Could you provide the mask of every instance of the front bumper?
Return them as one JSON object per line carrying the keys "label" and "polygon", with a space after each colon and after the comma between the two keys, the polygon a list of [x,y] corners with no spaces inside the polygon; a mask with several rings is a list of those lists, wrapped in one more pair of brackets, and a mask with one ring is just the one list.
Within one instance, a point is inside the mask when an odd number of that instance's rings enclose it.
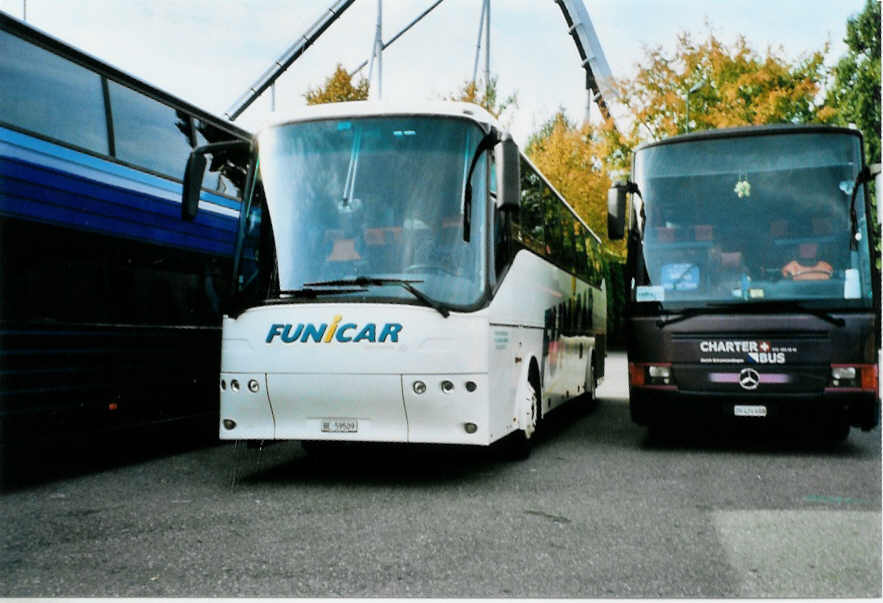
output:
{"label": "front bumper", "polygon": [[866,431],[875,428],[880,422],[880,398],[872,391],[839,391],[828,389],[821,393],[809,394],[794,393],[790,394],[748,395],[681,391],[673,387],[642,387],[630,386],[630,402],[633,419],[640,424],[647,424],[668,418],[693,417],[715,422],[753,419],[734,415],[736,406],[763,406],[767,409],[764,420],[777,423],[805,422],[816,423],[829,421],[837,417],[847,417],[851,425]]}

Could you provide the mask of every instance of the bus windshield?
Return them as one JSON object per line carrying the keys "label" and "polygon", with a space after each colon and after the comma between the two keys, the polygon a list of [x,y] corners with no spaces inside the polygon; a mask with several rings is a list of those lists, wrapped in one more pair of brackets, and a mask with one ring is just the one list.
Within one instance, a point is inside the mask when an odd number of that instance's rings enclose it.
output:
{"label": "bus windshield", "polygon": [[635,196],[637,221],[643,244],[632,292],[634,302],[654,302],[670,310],[735,303],[805,302],[807,306],[828,309],[871,307],[872,293],[868,228],[862,189],[855,199],[856,223],[850,218],[850,201],[854,183],[862,164],[859,135],[799,131],[758,135],[701,138],[645,147],[635,155],[635,178],[644,201]]}
{"label": "bus windshield", "polygon": [[[446,306],[467,307],[478,303],[484,292],[485,274],[487,165],[483,156],[472,174],[473,201],[468,222],[464,217],[464,179],[483,132],[472,122],[453,118],[394,116],[324,120],[282,125],[265,131],[258,137],[259,167],[275,239],[280,291],[296,291],[318,283],[362,277],[406,280],[427,297]],[[341,294],[349,298],[373,300],[383,298],[416,299],[407,287],[364,286],[368,290]],[[469,236],[464,236],[464,224],[469,224]]]}

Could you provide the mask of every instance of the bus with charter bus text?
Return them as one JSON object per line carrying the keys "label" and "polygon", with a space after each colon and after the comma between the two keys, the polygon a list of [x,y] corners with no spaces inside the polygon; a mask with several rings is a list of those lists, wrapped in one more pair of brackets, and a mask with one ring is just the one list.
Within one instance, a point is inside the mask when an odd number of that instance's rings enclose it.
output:
{"label": "bus with charter bus text", "polygon": [[591,400],[604,368],[606,349],[606,289],[600,273],[600,241],[482,108],[466,103],[438,102],[419,107],[357,102],[310,107],[301,115],[265,128],[250,142],[196,148],[188,162],[183,217],[193,218],[206,152],[248,149],[251,159],[234,260],[233,291],[225,309],[220,382],[220,438],[231,440],[365,441],[488,445],[505,437],[515,453],[527,454],[540,418],[572,398]]}
{"label": "bus with charter bus text", "polygon": [[879,423],[878,352],[880,345],[879,269],[867,185],[872,171],[864,164],[862,136],[857,130],[822,126],[773,125],[709,131],[679,136],[637,148],[630,182],[615,185],[608,196],[610,237],[623,237],[627,196],[631,192],[626,277],[628,364],[631,418],[640,425],[654,425],[665,420],[682,422],[697,416],[711,422],[732,421],[788,424],[819,431],[832,442],[845,439],[853,426],[869,431]]}

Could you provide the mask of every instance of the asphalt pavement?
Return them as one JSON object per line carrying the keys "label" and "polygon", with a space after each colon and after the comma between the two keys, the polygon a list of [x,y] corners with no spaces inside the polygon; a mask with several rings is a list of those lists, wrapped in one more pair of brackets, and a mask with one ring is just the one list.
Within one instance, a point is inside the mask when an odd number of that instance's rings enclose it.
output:
{"label": "asphalt pavement", "polygon": [[734,432],[693,427],[682,432],[654,434],[629,422],[624,354],[612,354],[597,406],[576,405],[551,414],[527,461],[507,461],[494,449],[417,446],[349,446],[306,453],[297,441],[254,450],[228,443],[197,447],[186,441],[90,443],[83,447],[15,459],[21,470],[6,479],[0,502],[0,597],[163,597],[167,596],[406,597],[881,597],[881,453],[879,428],[867,433],[853,430],[846,443],[832,446],[748,424]]}

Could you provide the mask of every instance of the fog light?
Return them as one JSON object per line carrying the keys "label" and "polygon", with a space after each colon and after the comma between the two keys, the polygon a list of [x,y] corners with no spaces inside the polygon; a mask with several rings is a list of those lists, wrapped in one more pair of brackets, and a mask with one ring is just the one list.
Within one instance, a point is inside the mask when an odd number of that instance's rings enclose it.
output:
{"label": "fog light", "polygon": [[426,392],[426,384],[421,381],[415,381],[412,386],[414,393],[420,395]]}
{"label": "fog light", "polygon": [[468,422],[464,424],[464,428],[467,434],[474,434],[477,430],[477,425],[473,423],[469,422]]}
{"label": "fog light", "polygon": [[253,379],[251,379],[248,383],[248,387],[249,391],[253,393],[257,393],[259,390],[259,384],[257,380]]}
{"label": "fog light", "polygon": [[473,392],[476,390],[477,386],[478,385],[474,382],[472,381],[468,381],[465,383],[465,387],[468,392]]}
{"label": "fog light", "polygon": [[454,389],[454,385],[451,381],[447,380],[445,380],[441,382],[441,388],[444,393],[449,393],[453,391]]}
{"label": "fog light", "polygon": [[236,422],[230,419],[224,419],[222,422],[225,429],[229,430],[233,430],[236,426]]}
{"label": "fog light", "polygon": [[240,389],[240,385],[238,381],[238,380],[233,379],[235,380],[231,380],[230,385],[231,390],[237,393]]}

